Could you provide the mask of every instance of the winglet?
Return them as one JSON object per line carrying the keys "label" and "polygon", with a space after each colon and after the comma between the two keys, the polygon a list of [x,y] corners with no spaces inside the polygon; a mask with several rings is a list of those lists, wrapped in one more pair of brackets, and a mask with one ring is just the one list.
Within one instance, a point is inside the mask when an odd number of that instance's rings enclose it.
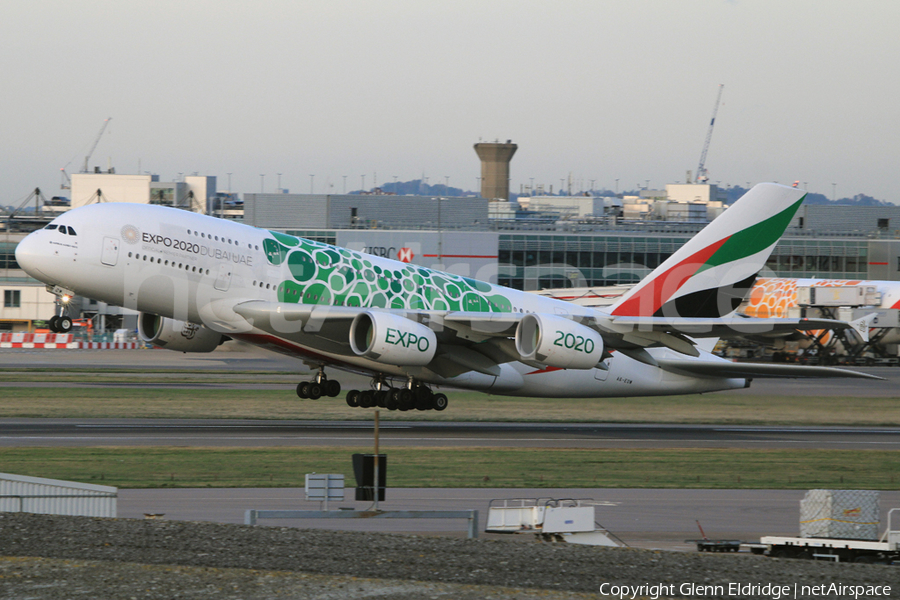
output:
{"label": "winglet", "polygon": [[868,343],[869,341],[869,329],[872,322],[878,315],[878,314],[874,312],[849,322],[850,327],[862,338],[863,342]]}

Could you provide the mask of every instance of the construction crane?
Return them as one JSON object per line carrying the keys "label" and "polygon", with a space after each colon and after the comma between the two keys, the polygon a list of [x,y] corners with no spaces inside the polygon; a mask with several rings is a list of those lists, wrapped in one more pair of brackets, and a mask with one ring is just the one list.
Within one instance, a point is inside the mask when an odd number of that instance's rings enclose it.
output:
{"label": "construction crane", "polygon": [[67,190],[71,189],[71,180],[67,172],[65,167],[60,169],[61,173],[61,180],[60,189]]}
{"label": "construction crane", "polygon": [[88,166],[89,160],[97,146],[111,119],[109,116],[104,122],[94,142],[89,151],[85,157],[83,167],[81,173],[88,173]]}
{"label": "construction crane", "polygon": [[698,167],[696,173],[696,183],[704,183],[709,180],[705,165],[707,154],[709,147],[717,113],[719,107],[724,84],[720,84],[717,97],[708,131],[701,155]]}
{"label": "construction crane", "polygon": [[[81,173],[87,173],[89,160],[97,146],[111,119],[111,117],[105,120],[93,144],[85,157]],[[61,181],[60,188],[64,190],[71,189],[71,179],[66,169],[74,158],[61,169]]]}

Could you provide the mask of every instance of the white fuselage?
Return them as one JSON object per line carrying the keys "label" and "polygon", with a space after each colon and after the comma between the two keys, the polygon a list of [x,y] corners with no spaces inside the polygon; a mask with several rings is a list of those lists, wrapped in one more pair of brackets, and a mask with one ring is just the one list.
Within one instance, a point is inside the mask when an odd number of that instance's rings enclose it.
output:
{"label": "white fuselage", "polygon": [[[259,346],[298,357],[308,364],[332,365],[340,369],[405,378],[410,377],[429,383],[486,391],[497,394],[542,397],[613,397],[693,393],[745,387],[747,380],[679,375],[642,363],[616,352],[604,362],[609,369],[540,369],[518,362],[501,363],[499,376],[470,371],[454,377],[443,378],[423,367],[398,367],[333,349],[333,345],[323,344],[315,333],[288,340],[256,328],[231,310],[237,303],[252,300],[279,302],[279,283],[291,279],[290,264],[268,261],[264,241],[272,236],[271,232],[233,222],[170,208],[137,204],[96,204],[73,210],[53,221],[57,228],[39,230],[26,237],[16,251],[20,266],[36,279],[71,290],[76,294],[138,311],[199,324]],[[477,282],[508,302],[504,312],[558,315],[597,315],[592,309],[499,286]],[[382,274],[409,266],[386,258],[365,255],[372,268]],[[649,352],[658,358],[675,354],[665,348],[650,348]],[[327,304],[335,298],[312,298],[310,302]],[[707,352],[701,351],[701,360],[717,360]],[[335,252],[347,251],[322,244],[321,248]]]}

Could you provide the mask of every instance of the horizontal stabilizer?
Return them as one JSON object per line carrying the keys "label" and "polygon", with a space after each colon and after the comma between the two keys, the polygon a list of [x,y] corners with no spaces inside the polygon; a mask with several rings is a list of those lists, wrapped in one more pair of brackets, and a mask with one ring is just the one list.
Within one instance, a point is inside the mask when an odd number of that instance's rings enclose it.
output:
{"label": "horizontal stabilizer", "polygon": [[736,363],[728,361],[718,361],[710,360],[706,361],[669,359],[657,359],[658,366],[664,370],[685,375],[724,378],[856,378],[882,380],[884,378],[865,373],[843,369],[828,367],[776,364],[746,363]]}
{"label": "horizontal stabilizer", "polygon": [[869,342],[869,329],[872,323],[878,315],[878,314],[874,312],[860,318],[849,322],[849,324],[856,332],[865,344]]}
{"label": "horizontal stabilizer", "polygon": [[693,337],[734,337],[816,330],[839,330],[854,326],[849,322],[827,319],[791,318],[677,318],[655,317],[613,317],[612,322],[605,325],[604,329],[617,333],[624,334],[632,332],[676,332]]}

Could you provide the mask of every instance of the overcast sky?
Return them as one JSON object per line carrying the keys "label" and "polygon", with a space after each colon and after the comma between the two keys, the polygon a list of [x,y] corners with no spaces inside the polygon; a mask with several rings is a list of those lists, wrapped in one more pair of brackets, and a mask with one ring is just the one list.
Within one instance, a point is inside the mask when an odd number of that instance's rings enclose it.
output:
{"label": "overcast sky", "polygon": [[763,181],[808,182],[808,190],[840,197],[861,193],[900,203],[900,2],[827,0],[653,0],[507,1],[353,0],[28,2],[0,0],[1,205],[17,203],[38,185],[48,197],[59,193],[60,168],[77,173],[105,118],[113,117],[90,163],[125,173],[148,171],[172,181],[181,173],[219,176],[219,189],[225,189],[230,171],[233,191],[252,192],[276,190],[277,178],[293,192],[309,193],[312,173],[316,192],[351,190],[377,183],[419,179],[475,190],[480,169],[473,143],[510,139],[520,146],[511,166],[512,190],[531,181],[557,187],[568,176],[599,188],[624,189],[684,181],[686,169],[696,170],[720,83],[725,85],[706,165],[712,181],[741,185]]}

